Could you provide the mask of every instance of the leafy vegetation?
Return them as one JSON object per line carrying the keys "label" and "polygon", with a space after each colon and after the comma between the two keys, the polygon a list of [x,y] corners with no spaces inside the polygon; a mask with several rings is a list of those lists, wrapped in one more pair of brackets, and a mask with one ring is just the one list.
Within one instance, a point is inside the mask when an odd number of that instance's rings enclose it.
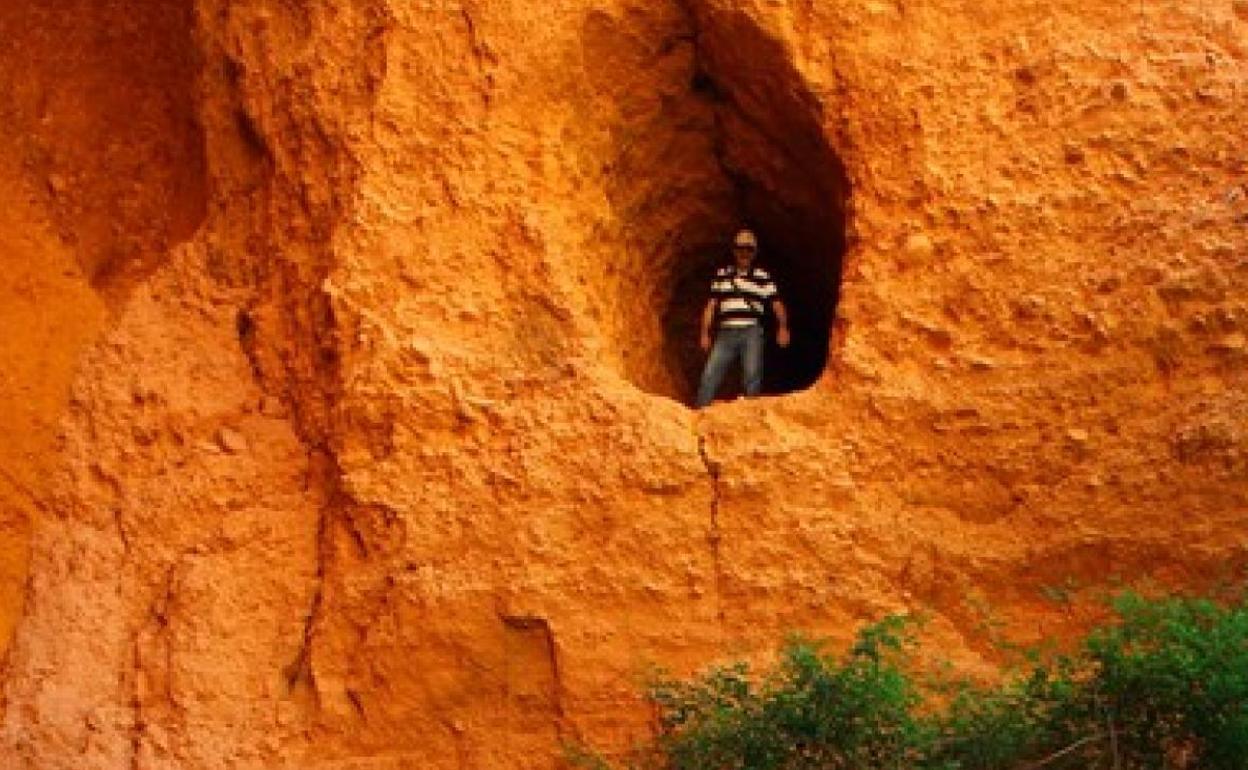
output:
{"label": "leafy vegetation", "polygon": [[655,740],[614,763],[582,747],[569,751],[574,764],[595,770],[822,770],[855,769],[978,770],[1194,768],[1224,770],[1248,768],[1248,609],[1243,602],[1228,606],[1201,599],[1172,598],[1153,600],[1127,593],[1113,602],[1114,620],[1089,634],[1072,654],[1029,653],[1028,663],[998,685],[943,679],[937,683],[912,674],[912,622],[892,616],[863,630],[850,650],[836,656],[816,642],[794,637],[784,646],[776,666],[756,674],[745,662],[718,667],[690,681],[660,679],[648,691],[660,717]]}

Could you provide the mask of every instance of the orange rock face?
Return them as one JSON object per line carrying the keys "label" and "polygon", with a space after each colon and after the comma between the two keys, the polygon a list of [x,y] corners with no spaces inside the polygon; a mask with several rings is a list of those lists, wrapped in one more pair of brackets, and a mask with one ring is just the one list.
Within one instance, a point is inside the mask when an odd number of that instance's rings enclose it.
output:
{"label": "orange rock face", "polygon": [[[1063,639],[1088,622],[1100,594],[1122,584],[1205,590],[1244,578],[1248,498],[1248,168],[1242,140],[1248,85],[1248,14],[1240,2],[764,2],[229,0],[41,3],[11,0],[0,11],[0,112],[1,410],[10,434],[0,456],[0,646],[4,646],[1,766],[19,768],[554,768],[568,739],[619,748],[650,729],[638,687],[650,665],[685,673],[726,656],[763,655],[791,629],[842,639],[887,612],[926,612],[929,649],[971,670],[991,670],[993,637]],[[694,334],[708,275],[738,225],[754,226],[793,315],[794,347],[768,355],[767,398],[687,408],[701,363]]]}

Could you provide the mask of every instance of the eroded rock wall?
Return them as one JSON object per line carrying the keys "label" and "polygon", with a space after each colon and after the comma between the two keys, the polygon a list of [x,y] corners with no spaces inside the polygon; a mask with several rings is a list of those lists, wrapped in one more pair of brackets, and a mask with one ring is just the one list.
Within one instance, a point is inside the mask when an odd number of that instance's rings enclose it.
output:
{"label": "eroded rock wall", "polygon": [[[762,654],[793,628],[843,638],[886,611],[928,611],[931,641],[967,668],[992,665],[986,626],[1023,641],[1080,627],[1097,592],[1119,582],[1205,588],[1243,577],[1246,174],[1240,127],[1246,96],[1246,12],[1234,2],[1064,3],[587,2],[204,1],[185,5],[194,53],[194,132],[202,137],[203,220],[180,247],[154,236],[126,280],[92,285],[90,269],[56,275],[95,315],[18,353],[60,374],[25,456],[49,483],[19,487],[30,516],[29,571],[4,669],[3,760],[16,768],[554,767],[561,739],[620,745],[649,729],[636,687],[647,664],[687,671],[728,654]],[[839,296],[824,375],[803,392],[693,413],[673,397],[688,393],[687,348],[669,339],[700,299],[680,295],[741,220],[756,224],[800,291]],[[91,248],[51,233],[43,264],[83,264]],[[38,285],[13,315],[25,320],[58,290]],[[4,179],[38,187],[45,172],[25,167]],[[153,198],[174,172],[136,182]],[[1061,607],[1040,600],[1054,586],[1070,600]],[[8,153],[32,133],[5,138]]]}
{"label": "eroded rock wall", "polygon": [[205,206],[203,137],[197,126],[190,6],[175,3],[67,2],[53,7],[37,2],[11,2],[0,8],[0,77],[6,85],[0,98],[0,227],[5,247],[0,257],[0,319],[6,331],[0,343],[0,420],[9,434],[0,451],[0,633],[0,651],[6,647],[22,603],[31,524],[58,461],[54,444],[78,357],[103,328],[108,306],[131,282],[151,273],[173,245],[189,237],[203,216]]}

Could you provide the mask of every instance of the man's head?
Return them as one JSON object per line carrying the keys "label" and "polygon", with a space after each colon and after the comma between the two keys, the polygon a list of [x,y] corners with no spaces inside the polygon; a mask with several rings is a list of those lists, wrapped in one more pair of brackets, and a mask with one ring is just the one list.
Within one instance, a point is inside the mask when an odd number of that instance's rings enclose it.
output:
{"label": "man's head", "polygon": [[749,268],[757,252],[758,246],[756,237],[752,231],[748,229],[739,230],[734,238],[733,251],[735,264],[740,268]]}

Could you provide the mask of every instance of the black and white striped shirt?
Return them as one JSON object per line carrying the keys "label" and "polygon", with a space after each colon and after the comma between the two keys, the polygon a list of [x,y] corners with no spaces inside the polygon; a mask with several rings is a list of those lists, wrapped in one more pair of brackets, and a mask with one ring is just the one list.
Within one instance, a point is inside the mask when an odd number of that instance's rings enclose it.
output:
{"label": "black and white striped shirt", "polygon": [[711,297],[717,301],[717,314],[719,327],[747,327],[760,323],[769,304],[777,298],[777,289],[770,275],[760,267],[752,267],[743,271],[732,265],[718,269],[711,286]]}

